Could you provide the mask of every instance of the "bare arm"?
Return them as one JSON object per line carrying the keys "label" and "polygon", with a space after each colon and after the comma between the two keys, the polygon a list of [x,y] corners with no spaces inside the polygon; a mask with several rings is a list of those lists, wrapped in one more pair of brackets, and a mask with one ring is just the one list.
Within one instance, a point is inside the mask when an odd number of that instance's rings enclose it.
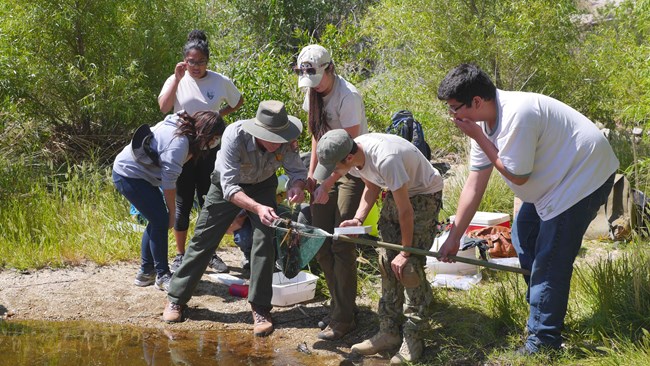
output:
{"label": "bare arm", "polygon": [[259,216],[260,219],[263,224],[269,226],[273,223],[273,221],[279,218],[272,207],[266,206],[259,203],[250,197],[242,191],[238,191],[232,195],[230,201],[234,204],[238,206]]}
{"label": "bare arm", "polygon": [[223,117],[238,110],[243,104],[244,100],[243,96],[241,96],[236,106],[232,107],[229,106],[231,105],[225,104],[227,105],[223,108],[219,110],[219,115]]}
{"label": "bare arm", "polygon": [[506,179],[517,185],[522,185],[528,181],[528,177],[515,176],[506,169],[498,155],[499,150],[497,148],[483,133],[480,126],[474,122],[466,119],[453,119],[454,122],[461,131],[466,135],[475,140],[493,165]]}
{"label": "bare arm", "polygon": [[455,220],[449,235],[445,242],[439,250],[441,256],[440,260],[444,262],[450,262],[446,255],[456,255],[460,246],[460,241],[465,231],[469,225],[480,203],[488,183],[492,170],[492,168],[476,171],[471,171],[468,176],[460,196],[456,213]]}
{"label": "bare arm", "polygon": [[168,228],[172,228],[174,226],[175,220],[175,214],[176,206],[175,202],[176,194],[176,190],[175,188],[173,189],[163,190],[163,193],[168,210],[169,215]]}
{"label": "bare arm", "polygon": [[[414,211],[408,195],[408,189],[406,183],[402,187],[392,192],[393,196],[398,212],[398,218],[400,223],[401,241],[401,245],[404,247],[412,247],[414,228]],[[408,262],[409,252],[401,251],[391,262],[391,268],[399,281],[402,277],[403,270]]]}
{"label": "bare arm", "polygon": [[176,96],[176,92],[180,81],[183,77],[187,68],[187,64],[184,62],[180,62],[176,64],[175,69],[173,83],[170,87],[165,90],[159,95],[158,100],[159,106],[162,113],[168,113],[173,109]]}

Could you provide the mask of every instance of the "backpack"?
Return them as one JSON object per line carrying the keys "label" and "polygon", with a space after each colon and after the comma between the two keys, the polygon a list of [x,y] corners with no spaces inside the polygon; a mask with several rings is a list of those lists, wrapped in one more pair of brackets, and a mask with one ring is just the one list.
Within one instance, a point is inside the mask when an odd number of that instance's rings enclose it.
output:
{"label": "backpack", "polygon": [[391,118],[391,125],[386,129],[386,133],[397,135],[413,143],[429,161],[431,158],[431,151],[430,147],[424,138],[424,134],[422,126],[413,116],[411,112],[407,110],[402,110],[395,113]]}

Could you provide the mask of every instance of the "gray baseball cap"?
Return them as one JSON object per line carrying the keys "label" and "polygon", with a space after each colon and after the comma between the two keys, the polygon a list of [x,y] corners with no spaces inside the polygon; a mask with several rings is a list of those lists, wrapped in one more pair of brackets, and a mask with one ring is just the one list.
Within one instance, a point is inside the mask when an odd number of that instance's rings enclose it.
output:
{"label": "gray baseball cap", "polygon": [[329,131],[323,135],[317,144],[317,152],[318,164],[314,171],[314,178],[320,181],[322,181],[329,177],[335,169],[336,163],[342,161],[351,152],[354,142],[354,141],[345,129],[336,129]]}

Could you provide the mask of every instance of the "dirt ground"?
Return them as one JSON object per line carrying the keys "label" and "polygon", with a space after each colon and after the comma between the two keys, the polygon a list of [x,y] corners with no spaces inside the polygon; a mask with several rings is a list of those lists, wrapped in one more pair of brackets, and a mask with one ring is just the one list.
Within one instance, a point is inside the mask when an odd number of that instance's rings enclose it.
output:
{"label": "dirt ground", "polygon": [[[226,285],[220,284],[208,275],[214,272],[208,269],[190,302],[186,321],[179,324],[166,324],[160,320],[166,299],[166,294],[152,286],[143,288],[133,285],[133,279],[139,267],[137,262],[105,266],[90,264],[62,269],[46,269],[30,272],[11,270],[0,271],[0,317],[11,320],[41,320],[56,321],[83,320],[117,324],[125,324],[164,330],[240,330],[252,332],[252,318],[247,301],[243,298],[231,296]],[[357,302],[361,310],[357,317],[359,325],[356,331],[335,342],[325,342],[317,339],[317,322],[328,313],[327,301],[317,298],[309,302],[287,307],[275,307],[272,313],[277,330],[272,334],[274,346],[293,351],[304,342],[312,353],[329,360],[336,359],[335,364],[351,364],[349,350],[351,345],[373,335],[377,330],[376,305],[367,298],[360,297]],[[231,268],[231,275],[240,275],[241,253],[237,247],[219,248],[218,253]],[[363,365],[381,365],[389,363],[387,358],[378,356],[363,361]]]}

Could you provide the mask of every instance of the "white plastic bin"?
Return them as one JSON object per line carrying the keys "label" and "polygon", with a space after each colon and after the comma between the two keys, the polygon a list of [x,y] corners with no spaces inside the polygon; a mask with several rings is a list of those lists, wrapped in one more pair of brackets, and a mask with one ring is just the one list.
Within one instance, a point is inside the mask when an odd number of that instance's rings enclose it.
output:
{"label": "white plastic bin", "polygon": [[[464,275],[474,275],[480,272],[477,265],[458,262],[452,263],[439,262],[435,257],[427,256],[426,267],[426,271],[435,276],[437,274]],[[434,240],[431,250],[437,252],[445,241],[448,235],[448,231]],[[458,252],[456,256],[473,259],[476,259],[476,248],[471,248],[467,250]],[[465,235],[460,242],[464,242]]]}
{"label": "white plastic bin", "polygon": [[308,272],[301,271],[296,277],[289,279],[280,272],[273,273],[273,286],[272,284],[273,294],[271,304],[275,306],[287,306],[313,299],[315,295],[316,284],[318,277]]}

